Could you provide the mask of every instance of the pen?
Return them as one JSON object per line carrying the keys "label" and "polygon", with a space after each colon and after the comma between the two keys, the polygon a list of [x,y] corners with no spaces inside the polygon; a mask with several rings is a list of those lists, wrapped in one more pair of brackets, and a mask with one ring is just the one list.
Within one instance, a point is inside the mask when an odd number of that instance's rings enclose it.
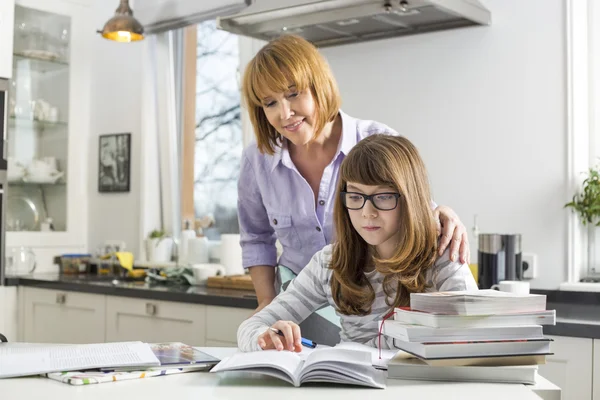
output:
{"label": "pen", "polygon": [[[315,348],[317,345],[318,344],[313,341],[305,338],[301,338],[301,344],[306,347],[311,348]],[[284,336],[284,334],[279,330],[275,328],[271,327],[269,327],[270,330],[276,333],[280,336]]]}

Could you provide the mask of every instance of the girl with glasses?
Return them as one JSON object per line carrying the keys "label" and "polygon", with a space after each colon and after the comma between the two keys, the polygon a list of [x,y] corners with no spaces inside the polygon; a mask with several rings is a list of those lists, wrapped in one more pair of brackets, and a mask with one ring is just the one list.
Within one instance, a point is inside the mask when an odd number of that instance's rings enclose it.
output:
{"label": "girl with glasses", "polygon": [[[332,218],[335,192],[341,162],[351,149],[362,139],[376,133],[398,135],[395,131],[381,123],[353,118],[340,110],[340,98],[336,82],[326,61],[313,45],[298,36],[286,35],[271,41],[261,49],[246,67],[242,84],[242,96],[253,126],[256,142],[245,149],[242,156],[238,190],[238,207],[243,263],[244,268],[249,268],[259,304],[258,311],[272,300],[285,282],[294,278],[317,251],[333,241],[334,234]],[[440,252],[449,246],[452,259],[468,262],[469,250],[466,229],[452,209],[443,206],[435,208],[436,222],[441,225],[439,243]],[[321,316],[335,323],[335,316],[332,309],[320,311]],[[282,252],[278,258],[276,240],[281,244]],[[320,328],[316,328],[316,332],[325,332]]]}
{"label": "girl with glasses", "polygon": [[[449,248],[440,257],[435,217],[430,205],[431,195],[425,166],[416,148],[404,137],[374,134],[358,142],[342,162],[336,191],[334,210],[335,242],[316,253],[308,264],[283,293],[279,294],[270,304],[240,325],[237,336],[239,348],[243,351],[269,349],[301,351],[301,330],[298,324],[319,308],[328,305],[334,307],[341,323],[341,340],[376,346],[379,321],[396,307],[409,305],[410,293],[478,289],[467,263],[451,260]],[[386,338],[382,343],[382,348],[393,348],[393,339]]]}

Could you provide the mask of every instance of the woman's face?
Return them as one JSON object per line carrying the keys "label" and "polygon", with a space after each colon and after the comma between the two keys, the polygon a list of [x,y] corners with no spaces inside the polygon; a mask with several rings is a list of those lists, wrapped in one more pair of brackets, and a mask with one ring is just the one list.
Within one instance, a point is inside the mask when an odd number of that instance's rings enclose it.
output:
{"label": "woman's face", "polygon": [[304,145],[310,141],[314,135],[315,105],[314,98],[309,90],[298,91],[294,84],[290,84],[287,91],[278,93],[269,93],[262,100],[262,107],[269,123],[284,137],[295,145]]}

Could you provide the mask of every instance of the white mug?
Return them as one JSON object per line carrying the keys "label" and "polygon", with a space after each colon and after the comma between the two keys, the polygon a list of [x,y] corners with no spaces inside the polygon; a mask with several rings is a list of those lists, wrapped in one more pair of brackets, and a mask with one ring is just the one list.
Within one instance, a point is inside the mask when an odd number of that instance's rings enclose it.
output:
{"label": "white mug", "polygon": [[226,271],[224,266],[218,264],[214,264],[207,263],[203,264],[193,264],[191,267],[193,272],[194,282],[195,285],[205,285],[209,277],[216,276],[224,276]]}
{"label": "white mug", "polygon": [[497,290],[505,292],[509,292],[519,294],[529,294],[530,290],[530,286],[529,282],[525,281],[500,281],[499,284],[494,285],[490,288]]}

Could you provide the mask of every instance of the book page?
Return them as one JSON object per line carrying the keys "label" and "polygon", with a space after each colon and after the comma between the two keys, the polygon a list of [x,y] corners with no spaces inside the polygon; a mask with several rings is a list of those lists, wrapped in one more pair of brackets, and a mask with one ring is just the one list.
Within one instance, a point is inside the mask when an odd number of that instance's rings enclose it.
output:
{"label": "book page", "polygon": [[333,347],[334,348],[325,348],[314,351],[307,357],[303,368],[308,369],[313,365],[319,363],[325,363],[332,362],[336,364],[343,364],[366,365],[372,368],[371,359],[371,354],[367,352],[337,348]]}
{"label": "book page", "polygon": [[246,352],[248,353],[239,352],[230,357],[226,358],[214,367],[210,372],[215,372],[241,370],[246,370],[272,368],[284,372],[290,377],[296,377],[299,370],[303,362],[303,358],[297,354],[289,351],[263,350],[264,351]]}
{"label": "book page", "polygon": [[387,365],[390,360],[395,357],[404,358],[412,358],[415,357],[401,350],[395,349],[381,349],[381,359],[379,349],[368,346],[363,344],[351,342],[343,342],[336,345],[335,348],[342,349],[346,349],[360,351],[364,351],[369,353],[371,357],[371,362],[373,366],[382,369],[387,369]]}
{"label": "book page", "polygon": [[148,344],[140,342],[125,342],[123,343],[110,343],[79,345],[63,345],[59,346],[53,345],[42,346],[38,344],[27,346],[20,344],[0,343],[0,378],[33,375],[51,372],[57,372],[106,367],[137,366],[156,366],[160,363],[151,350]]}

